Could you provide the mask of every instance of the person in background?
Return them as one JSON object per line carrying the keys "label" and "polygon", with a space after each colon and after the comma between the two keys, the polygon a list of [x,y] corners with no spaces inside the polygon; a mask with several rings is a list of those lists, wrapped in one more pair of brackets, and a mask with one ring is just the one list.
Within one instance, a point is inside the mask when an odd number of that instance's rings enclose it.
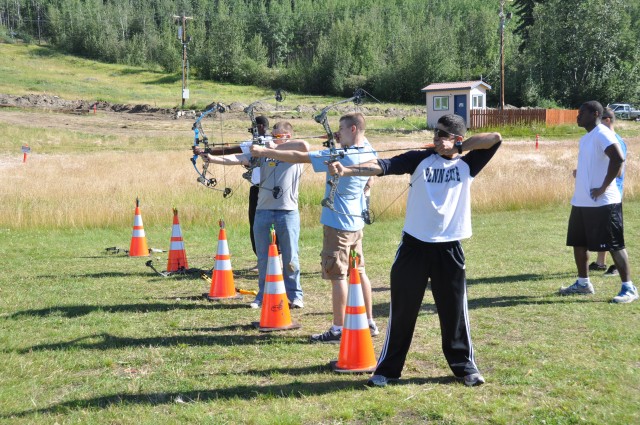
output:
{"label": "person in background", "polygon": [[625,248],[621,197],[621,193],[614,181],[621,171],[625,160],[618,141],[615,136],[614,132],[601,123],[603,108],[598,101],[590,101],[582,104],[577,115],[577,124],[588,132],[580,139],[575,181],[575,188],[571,203],[572,207],[569,219],[566,244],[573,247],[574,258],[578,273],[578,279],[571,286],[559,288],[560,295],[587,295],[595,292],[589,277],[589,251],[596,252],[604,250],[609,251],[620,276],[622,284],[620,292],[611,300],[616,303],[629,303],[639,298],[637,289],[632,282],[627,252]]}
{"label": "person in background", "polygon": [[[248,210],[250,237],[253,252],[257,255],[255,239],[253,230],[254,226],[255,216],[258,200],[260,177],[260,167],[254,167],[247,178],[251,185],[249,189]],[[214,148],[210,149],[210,155],[217,156],[243,153],[248,155],[250,147],[253,143],[253,139],[240,143],[238,146]],[[267,135],[267,130],[269,127],[269,122],[267,117],[261,115],[255,119],[259,136],[262,138],[262,142],[267,143],[271,141],[271,136]],[[257,265],[249,270],[258,272],[258,267]]]}
{"label": "person in background", "polygon": [[[589,271],[605,271],[604,276],[610,277],[620,275],[614,263],[607,270],[606,261],[606,251],[599,251],[597,254],[597,259],[589,265]],[[616,133],[614,128],[615,116],[614,112],[610,108],[606,107],[603,112],[601,123],[614,132],[619,144],[624,158],[627,156],[627,149],[626,144],[622,138]],[[622,199],[623,191],[625,170],[624,163],[620,173],[616,178],[616,184],[620,192]]]}
{"label": "person in background", "polygon": [[[304,308],[303,293],[300,281],[299,251],[298,247],[300,227],[300,218],[298,208],[298,193],[300,178],[303,170],[302,165],[263,159],[260,163],[260,176],[258,200],[255,217],[254,234],[258,259],[259,289],[255,299],[250,304],[251,308],[261,308],[268,262],[268,252],[271,241],[270,228],[274,226],[283,264],[282,275],[291,308]],[[264,147],[270,151],[293,149],[300,151],[309,151],[309,145],[303,140],[292,140],[293,128],[289,122],[282,121],[275,124],[272,132],[273,144],[269,143]],[[202,153],[203,160],[214,163],[226,165],[239,165],[248,166],[251,162],[252,154],[243,154],[218,156]]]}

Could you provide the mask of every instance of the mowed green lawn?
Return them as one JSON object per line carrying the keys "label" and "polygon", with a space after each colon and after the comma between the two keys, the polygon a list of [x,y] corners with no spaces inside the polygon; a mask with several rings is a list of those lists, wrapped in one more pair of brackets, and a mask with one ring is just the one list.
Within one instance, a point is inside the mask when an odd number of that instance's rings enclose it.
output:
{"label": "mowed green lawn", "polygon": [[[150,247],[168,249],[171,232],[169,207],[178,206],[190,267],[211,269],[218,235],[218,213],[228,218],[227,233],[238,289],[257,289],[256,275],[244,271],[255,264],[244,219],[244,194],[223,202],[217,193],[196,192],[193,175],[165,195],[160,177],[149,183],[128,184],[123,167],[106,174],[107,189],[93,178],[99,159],[113,165],[121,158],[110,150],[161,150],[166,157],[181,148],[182,133],[158,137],[105,130],[92,120],[89,133],[38,126],[38,119],[24,119],[28,125],[2,124],[7,137],[0,141],[7,165],[26,141],[35,151],[27,164],[37,166],[35,176],[9,167],[4,170],[4,190],[23,183],[25,195],[4,196],[6,213],[29,205],[29,212],[54,211],[62,225],[56,220],[14,223],[7,217],[0,228],[0,389],[0,423],[154,423],[258,423],[262,424],[353,423],[465,423],[640,424],[640,303],[616,305],[609,303],[620,287],[619,279],[594,275],[595,296],[559,297],[556,289],[575,280],[572,251],[564,245],[569,202],[547,206],[536,198],[538,185],[524,186],[515,195],[534,200],[514,205],[535,205],[534,210],[494,211],[486,206],[474,215],[474,237],[463,243],[467,257],[470,317],[477,362],[488,382],[482,387],[468,389],[453,379],[441,353],[438,321],[432,297],[427,293],[401,383],[382,389],[365,387],[366,376],[331,373],[327,363],[338,357],[338,346],[308,344],[308,334],[325,331],[331,323],[330,288],[319,274],[320,228],[316,211],[305,211],[300,247],[306,308],[293,311],[293,319],[303,324],[300,330],[267,334],[256,331],[250,323],[259,320],[259,312],[246,306],[253,299],[212,303],[200,298],[210,285],[198,276],[161,278],[144,265],[147,260],[105,253],[105,247],[128,247],[132,230],[111,206],[126,205],[133,221],[133,197],[141,194],[144,223]],[[153,71],[105,64],[59,55],[45,47],[0,45],[0,94],[48,93],[71,99],[101,99],[119,103],[144,103],[171,108],[179,102],[180,79]],[[366,266],[374,288],[374,312],[382,333],[374,341],[376,355],[381,351],[389,308],[388,274],[400,236],[403,220],[396,214],[389,214],[365,230]],[[268,95],[269,90],[193,81],[190,87],[194,104],[200,109],[212,99],[249,102]],[[627,173],[625,224],[632,271],[640,266],[640,202],[634,189],[633,166]],[[522,161],[495,175],[504,182],[520,173],[535,181],[545,176],[570,175],[567,167],[553,168],[553,154],[544,172]],[[101,159],[91,157],[86,171],[50,165],[50,154],[70,154],[73,165],[85,147],[105,144]],[[504,134],[531,141],[516,130],[535,134],[538,129],[498,129]],[[87,212],[114,219],[102,227],[85,218]],[[501,149],[516,159],[528,154],[507,145]],[[166,267],[166,252],[151,257],[160,270]],[[315,135],[316,124],[309,118],[300,131]],[[481,175],[476,190],[485,179],[500,187],[488,169]],[[620,124],[623,136],[637,137],[637,129]],[[561,147],[565,164],[575,162],[575,155]],[[191,143],[190,123],[186,122],[185,142]],[[160,172],[147,165],[143,170],[152,177]],[[582,131],[571,128],[570,138],[577,140]],[[316,103],[324,106],[336,100],[323,98]],[[167,123],[144,124],[161,130]],[[391,121],[384,129],[407,124]],[[237,123],[245,136],[247,122]],[[300,101],[293,95],[288,98],[293,106]],[[68,183],[80,175],[83,184]],[[28,191],[37,185],[50,190]],[[167,223],[158,220],[164,210]],[[385,195],[390,202],[398,193]],[[122,123],[108,124],[118,130]]]}
{"label": "mowed green lawn", "polygon": [[[609,302],[619,289],[619,279],[594,275],[595,296],[559,297],[557,288],[575,279],[572,251],[564,245],[568,206],[555,206],[536,210],[474,214],[474,237],[464,243],[468,263],[469,305],[476,360],[488,382],[483,387],[467,388],[453,379],[441,352],[438,320],[431,295],[426,294],[401,384],[380,389],[365,387],[366,376],[331,373],[328,362],[338,357],[338,346],[308,344],[308,334],[326,330],[331,320],[329,285],[319,277],[320,226],[304,228],[300,242],[306,308],[293,311],[293,318],[303,324],[300,330],[261,334],[250,325],[259,318],[259,311],[247,308],[251,295],[240,301],[208,302],[199,297],[209,286],[202,278],[160,278],[145,266],[146,259],[106,254],[104,248],[111,246],[129,247],[131,228],[103,230],[0,230],[0,251],[4,265],[0,283],[0,423],[358,423],[636,423],[640,422],[640,302],[620,306]],[[381,350],[389,309],[388,273],[403,226],[401,220],[367,226],[365,235],[368,272],[373,282],[375,315],[383,333],[373,341],[377,355]],[[182,229],[191,267],[211,268],[219,228],[213,223]],[[245,226],[226,229],[238,288],[257,289],[256,276],[242,270],[254,264]],[[637,241],[640,203],[631,201],[624,206],[631,266],[640,265],[640,247]],[[149,246],[168,249],[170,225],[146,227]],[[162,271],[166,266],[166,252],[152,257]]]}

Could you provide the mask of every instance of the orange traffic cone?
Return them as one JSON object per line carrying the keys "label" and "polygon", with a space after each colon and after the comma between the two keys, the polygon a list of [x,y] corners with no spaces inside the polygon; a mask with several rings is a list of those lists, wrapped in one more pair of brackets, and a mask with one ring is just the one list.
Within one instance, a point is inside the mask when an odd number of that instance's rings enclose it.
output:
{"label": "orange traffic cone", "polygon": [[234,283],[233,272],[231,265],[230,256],[227,241],[224,221],[221,219],[219,222],[220,229],[219,233],[217,251],[215,259],[215,265],[212,274],[210,290],[208,294],[202,294],[209,300],[236,299],[243,297],[236,294]]}
{"label": "orange traffic cone", "polygon": [[373,346],[367,319],[359,273],[357,269],[358,260],[355,251],[352,252],[350,276],[346,310],[341,339],[339,355],[337,362],[331,362],[332,369],[336,372],[374,372],[376,363]]}
{"label": "orange traffic cone", "polygon": [[167,272],[174,272],[187,269],[188,267],[187,259],[181,230],[178,217],[178,211],[174,207],[173,212],[174,213],[172,231],[170,243],[170,247],[167,266]]}
{"label": "orange traffic cone", "polygon": [[271,232],[271,238],[272,242],[269,247],[267,269],[263,296],[260,322],[252,322],[253,325],[263,332],[296,329],[301,327],[301,325],[291,321],[290,311],[283,278],[276,240],[275,230],[272,225]]}
{"label": "orange traffic cone", "polygon": [[140,211],[139,200],[140,199],[136,198],[136,205],[135,212],[133,229],[129,252],[129,257],[144,257],[149,256],[149,251],[143,226],[143,223]]}

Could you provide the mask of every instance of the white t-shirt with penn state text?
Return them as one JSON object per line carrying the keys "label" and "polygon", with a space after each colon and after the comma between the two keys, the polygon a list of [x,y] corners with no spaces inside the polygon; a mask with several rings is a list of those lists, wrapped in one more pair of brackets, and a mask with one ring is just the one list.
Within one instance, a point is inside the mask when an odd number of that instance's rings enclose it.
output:
{"label": "white t-shirt with penn state text", "polygon": [[440,156],[433,150],[411,151],[393,158],[378,161],[383,171],[383,175],[411,173],[410,186],[406,209],[406,216],[403,231],[421,241],[431,243],[450,242],[468,238],[472,236],[470,198],[470,187],[474,178],[490,160],[498,149],[500,142],[488,149],[474,150],[465,155],[449,159]]}

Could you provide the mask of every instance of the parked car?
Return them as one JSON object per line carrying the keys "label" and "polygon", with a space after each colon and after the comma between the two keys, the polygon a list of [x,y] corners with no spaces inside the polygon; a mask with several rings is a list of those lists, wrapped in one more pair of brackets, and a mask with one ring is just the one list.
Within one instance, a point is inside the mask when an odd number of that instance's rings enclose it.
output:
{"label": "parked car", "polygon": [[607,106],[612,109],[614,113],[617,118],[622,119],[640,120],[640,110],[633,108],[630,104],[618,103],[614,103]]}

